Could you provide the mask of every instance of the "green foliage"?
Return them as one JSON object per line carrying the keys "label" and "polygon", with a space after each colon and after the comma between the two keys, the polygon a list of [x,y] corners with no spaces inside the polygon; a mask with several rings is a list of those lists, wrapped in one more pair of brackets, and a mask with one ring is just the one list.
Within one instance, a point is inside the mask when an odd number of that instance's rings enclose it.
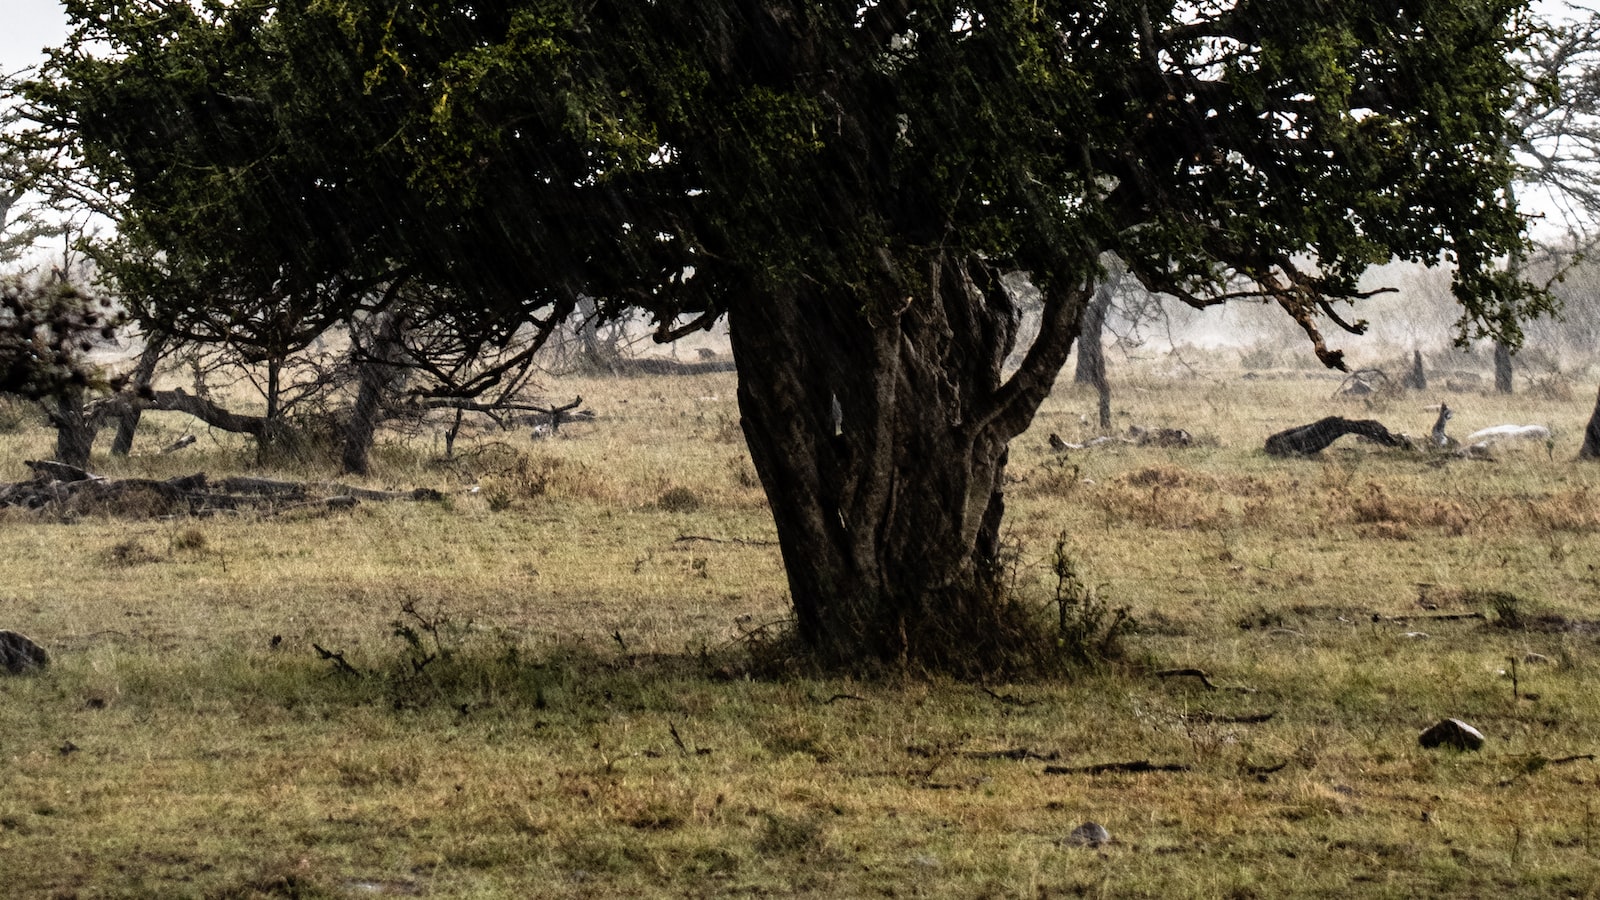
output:
{"label": "green foliage", "polygon": [[[126,196],[117,244],[104,256],[143,314],[204,334],[248,327],[281,350],[370,299],[371,287],[405,273],[442,292],[438,315],[467,314],[467,302],[515,314],[571,311],[559,298],[577,289],[663,314],[725,308],[728,290],[752,282],[774,289],[803,275],[870,308],[915,294],[931,247],[986,253],[1063,284],[1094,274],[1098,249],[1114,249],[1133,270],[1197,301],[1244,279],[1311,325],[1319,297],[1356,297],[1361,270],[1391,256],[1458,265],[1457,291],[1473,329],[1507,335],[1545,301],[1492,267],[1520,247],[1520,220],[1505,194],[1513,176],[1506,114],[1521,87],[1508,55],[1531,38],[1514,2],[1433,0],[1398,11],[1383,3],[1243,5],[1199,13],[1190,4],[1052,3],[889,4],[870,12],[769,0],[736,15],[720,2],[582,3],[530,0],[485,9],[449,3],[295,2],[188,6],[85,0],[72,8],[78,31],[30,91],[53,128],[73,133],[90,172]],[[503,328],[481,308],[467,316],[479,328]],[[1284,261],[1297,253],[1317,260],[1304,272]]]}
{"label": "green foliage", "polygon": [[1136,627],[1126,607],[1111,608],[1092,587],[1083,583],[1069,549],[1067,534],[1063,533],[1057,537],[1051,553],[1050,566],[1055,579],[1053,602],[1057,611],[1056,642],[1062,656],[1071,664],[1094,666],[1116,658],[1121,652],[1120,641]]}
{"label": "green foliage", "polygon": [[656,505],[662,510],[670,512],[695,512],[703,505],[700,497],[693,489],[683,486],[675,486],[664,491],[657,499]]}
{"label": "green foliage", "polygon": [[0,279],[0,393],[32,398],[54,397],[90,386],[107,386],[106,381],[85,358],[96,340],[112,338],[119,320],[108,300],[91,296],[70,283],[58,282],[31,286],[11,277]]}
{"label": "green foliage", "polygon": [[[1510,199],[1517,128],[1506,115],[1524,90],[1511,56],[1531,40],[1519,3],[1497,0],[1229,3],[1003,0],[822,4],[792,0],[517,0],[501,4],[361,0],[172,4],[152,0],[74,0],[74,37],[29,90],[47,129],[67,134],[92,173],[123,197],[117,242],[100,255],[141,319],[277,360],[337,321],[396,303],[403,286],[419,327],[449,333],[459,359],[471,360],[529,328],[542,336],[592,298],[601,318],[643,310],[664,338],[732,316],[748,426],[789,557],[819,570],[790,583],[806,638],[853,659],[862,643],[887,660],[913,645],[962,666],[961,637],[996,625],[985,659],[1001,660],[1012,618],[969,577],[998,531],[983,502],[1002,487],[1005,447],[1031,420],[1065,358],[1104,252],[1144,284],[1202,308],[1242,296],[1272,300],[1303,329],[1324,364],[1344,365],[1321,335],[1328,322],[1357,333],[1364,270],[1391,257],[1453,266],[1465,331],[1516,339],[1520,321],[1548,299],[1499,265],[1523,251],[1522,222]],[[1017,375],[1000,371],[1015,339],[1014,309],[997,276],[1023,270],[1043,292],[1046,321]],[[1084,599],[1072,634],[1113,624]],[[838,401],[847,433],[818,412]],[[931,482],[918,498],[892,483]]]}

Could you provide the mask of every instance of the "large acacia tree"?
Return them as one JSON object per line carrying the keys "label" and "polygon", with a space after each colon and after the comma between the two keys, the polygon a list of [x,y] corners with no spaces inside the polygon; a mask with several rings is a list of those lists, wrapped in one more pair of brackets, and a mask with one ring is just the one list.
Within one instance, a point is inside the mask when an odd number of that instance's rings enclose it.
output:
{"label": "large acacia tree", "polygon": [[[167,201],[140,207],[143,179],[244,180],[265,192],[283,149],[301,178],[260,199],[314,224],[299,239],[336,242],[365,271],[391,266],[433,286],[467,325],[480,310],[516,310],[547,323],[570,314],[579,295],[654,315],[663,339],[728,317],[745,433],[774,514],[801,638],[823,659],[898,661],[971,673],[1005,663],[1006,611],[994,590],[1007,449],[1053,388],[1109,252],[1147,286],[1203,307],[1246,296],[1277,302],[1331,367],[1343,362],[1321,333],[1326,324],[1358,333],[1359,277],[1369,265],[1396,257],[1455,267],[1455,289],[1474,331],[1506,333],[1534,301],[1493,263],[1521,247],[1522,223],[1507,195],[1518,72],[1507,60],[1525,39],[1520,3],[1497,0],[1283,0],[1277,3],[1072,0],[507,0],[501,3],[248,0],[191,7],[157,0],[70,0],[85,40],[58,55],[41,94],[124,181],[136,213],[156,222]],[[228,168],[199,141],[186,171],[163,136],[174,121],[226,141],[234,121],[257,123],[260,153]],[[1007,371],[1019,317],[1001,275],[1025,271],[1044,296],[1043,323],[1017,368]],[[237,78],[281,69],[294,77]],[[137,104],[107,104],[133,90]]]}

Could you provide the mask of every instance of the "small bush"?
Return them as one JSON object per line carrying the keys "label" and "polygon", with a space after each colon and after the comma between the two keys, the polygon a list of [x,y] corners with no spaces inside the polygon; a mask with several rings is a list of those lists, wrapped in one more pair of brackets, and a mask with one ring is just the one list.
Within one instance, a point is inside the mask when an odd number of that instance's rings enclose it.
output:
{"label": "small bush", "polygon": [[208,544],[205,534],[198,528],[189,527],[180,530],[171,538],[171,545],[174,550],[198,551],[206,548]]}
{"label": "small bush", "polygon": [[1084,583],[1068,550],[1067,538],[1064,532],[1056,538],[1051,557],[1051,570],[1055,578],[1054,601],[1057,612],[1057,645],[1063,658],[1069,663],[1094,665],[1121,656],[1121,639],[1135,627],[1126,607],[1113,608],[1099,597],[1093,588]]}
{"label": "small bush", "polygon": [[1514,630],[1524,628],[1528,621],[1524,602],[1517,596],[1508,592],[1496,591],[1482,591],[1473,593],[1472,598],[1488,606],[1492,617],[1492,623],[1497,627]]}
{"label": "small bush", "polygon": [[1600,527],[1600,509],[1586,487],[1555,493],[1547,497],[1529,502],[1525,511],[1538,532],[1549,535],[1558,532],[1584,532]]}
{"label": "small bush", "polygon": [[0,396],[0,434],[16,434],[39,424],[41,417],[37,408],[33,404],[12,396]]}
{"label": "small bush", "polygon": [[106,553],[106,559],[108,564],[115,567],[129,567],[159,561],[160,558],[153,553],[140,542],[136,540],[128,540],[119,543],[110,548]]}
{"label": "small bush", "polygon": [[681,513],[698,511],[703,504],[699,495],[689,488],[678,486],[664,491],[658,498],[656,502],[657,507],[663,511]]}
{"label": "small bush", "polygon": [[1525,390],[1526,395],[1541,400],[1556,402],[1565,402],[1572,401],[1576,395],[1571,379],[1558,372],[1532,379]]}
{"label": "small bush", "polygon": [[1276,351],[1268,345],[1258,344],[1241,352],[1240,363],[1241,367],[1247,370],[1260,370],[1274,368],[1278,363],[1278,356]]}
{"label": "small bush", "polygon": [[1077,491],[1082,486],[1082,475],[1080,466],[1061,459],[1047,461],[1034,469],[1022,480],[1020,493],[1027,496],[1067,497]]}
{"label": "small bush", "polygon": [[492,511],[504,511],[520,502],[540,499],[550,494],[558,474],[565,468],[565,460],[551,456],[532,456],[516,452],[490,473],[479,478],[480,491]]}

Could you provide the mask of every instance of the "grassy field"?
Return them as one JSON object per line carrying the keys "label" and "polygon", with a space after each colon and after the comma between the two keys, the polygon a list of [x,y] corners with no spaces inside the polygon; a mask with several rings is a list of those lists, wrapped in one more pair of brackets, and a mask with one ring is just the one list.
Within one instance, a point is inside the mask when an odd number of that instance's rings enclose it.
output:
{"label": "grassy field", "polygon": [[[372,487],[438,487],[448,499],[170,521],[84,516],[68,523],[13,511],[0,516],[0,626],[29,634],[55,653],[45,674],[0,679],[0,894],[9,897],[975,897],[1600,896],[1600,708],[1600,466],[1572,462],[1593,400],[1588,387],[1551,384],[1513,397],[1429,392],[1366,401],[1330,399],[1337,382],[1293,370],[1246,379],[1238,371],[1118,380],[1118,424],[1189,428],[1201,445],[1173,450],[1119,446],[1054,456],[1045,437],[1088,438],[1094,397],[1063,386],[1013,452],[1009,537],[1020,548],[1017,589],[1046,602],[1057,535],[1098,597],[1138,620],[1121,661],[1069,680],[1004,684],[746,677],[745,658],[786,615],[785,586],[769,519],[738,432],[732,376],[548,383],[551,396],[582,395],[600,417],[535,443],[523,432],[473,434],[445,464],[433,435],[393,439],[378,450]],[[1321,459],[1273,460],[1259,451],[1266,434],[1336,412],[1424,435],[1441,399],[1457,410],[1453,434],[1507,421],[1551,424],[1556,439],[1480,462],[1338,444]],[[94,460],[106,475],[256,472],[248,448],[206,433],[188,454]],[[1421,749],[1417,733],[1445,715],[1466,719],[1489,737],[1481,753]],[[25,478],[22,460],[49,456],[51,435],[31,425],[0,435],[0,479]],[[154,449],[193,424],[152,415],[140,443]],[[1076,847],[1067,836],[1087,820],[1110,829],[1109,845]],[[1055,771],[1144,760],[1166,771]],[[265,474],[320,480],[336,473],[310,468]],[[1209,677],[1157,675],[1187,667]]]}

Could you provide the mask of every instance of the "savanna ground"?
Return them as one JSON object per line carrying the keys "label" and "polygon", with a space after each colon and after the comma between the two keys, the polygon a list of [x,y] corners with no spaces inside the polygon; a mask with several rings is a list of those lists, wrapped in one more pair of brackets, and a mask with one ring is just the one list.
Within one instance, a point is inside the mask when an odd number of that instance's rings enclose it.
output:
{"label": "savanna ground", "polygon": [[[1138,620],[1119,660],[1069,679],[995,684],[747,676],[787,609],[777,547],[738,429],[732,376],[547,382],[550,397],[581,395],[600,417],[534,443],[525,431],[474,435],[443,465],[435,437],[392,438],[376,452],[373,487],[439,487],[447,500],[166,521],[85,515],[66,523],[13,511],[0,519],[0,625],[35,637],[55,653],[45,674],[0,679],[0,893],[8,897],[685,896],[987,897],[1586,896],[1600,895],[1600,762],[1575,758],[1600,751],[1600,466],[1572,462],[1594,397],[1587,381],[1502,396],[1435,390],[1367,401],[1330,399],[1337,381],[1292,370],[1249,379],[1224,369],[1176,376],[1117,373],[1117,423],[1184,427],[1202,440],[1194,449],[1114,447],[1055,456],[1045,437],[1088,438],[1094,396],[1063,385],[1013,451],[1009,522],[1018,590],[1049,610],[1052,548],[1061,533],[1082,580]],[[1344,440],[1320,459],[1273,460],[1259,450],[1266,434],[1336,412],[1424,435],[1441,399],[1457,410],[1453,434],[1503,422],[1546,422],[1556,439],[1481,462],[1376,450]],[[115,476],[258,471],[247,448],[204,431],[196,448],[169,456],[95,457],[94,469]],[[0,442],[0,479],[24,479],[23,460],[50,456],[50,434],[13,417]],[[1489,736],[1477,754],[1419,748],[1418,731],[1444,716],[1462,717]],[[150,415],[140,445],[154,449],[196,425],[180,416]],[[1054,774],[1048,769],[1140,761],[1179,770]],[[1068,833],[1090,819],[1110,829],[1105,847],[1071,846]],[[1200,667],[1217,687],[1157,671]],[[313,466],[266,475],[331,479]]]}

